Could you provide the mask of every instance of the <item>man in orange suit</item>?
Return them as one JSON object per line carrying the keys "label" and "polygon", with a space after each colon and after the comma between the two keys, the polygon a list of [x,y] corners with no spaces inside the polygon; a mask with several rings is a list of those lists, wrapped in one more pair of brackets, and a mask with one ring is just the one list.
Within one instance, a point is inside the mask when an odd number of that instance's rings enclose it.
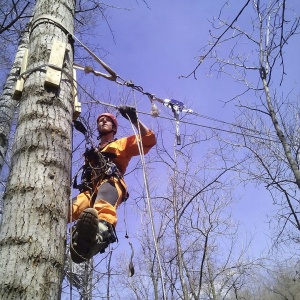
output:
{"label": "man in orange suit", "polygon": [[[115,227],[117,222],[117,216],[116,209],[128,197],[127,188],[123,176],[132,157],[140,154],[137,139],[135,135],[118,139],[114,139],[118,128],[117,118],[109,113],[101,113],[97,119],[97,126],[100,142],[97,148],[89,151],[85,156],[85,187],[81,189],[81,193],[73,199],[72,212],[72,221],[78,220],[73,230],[70,249],[72,260],[76,263],[80,263],[93,257],[95,254],[104,252],[106,247],[111,243],[116,241]],[[145,155],[156,143],[156,139],[154,133],[143,124],[137,117],[135,108],[130,106],[119,106],[119,110],[122,116],[131,121],[134,126],[138,129],[140,134],[138,138],[141,142]]]}

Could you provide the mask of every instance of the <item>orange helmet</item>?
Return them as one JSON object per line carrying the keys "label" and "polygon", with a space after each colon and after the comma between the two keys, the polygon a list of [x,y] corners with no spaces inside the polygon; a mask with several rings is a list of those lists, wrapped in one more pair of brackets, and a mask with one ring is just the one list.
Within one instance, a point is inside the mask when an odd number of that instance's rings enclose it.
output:
{"label": "orange helmet", "polygon": [[112,121],[115,127],[117,133],[118,123],[116,118],[113,114],[109,113],[104,113],[100,114],[97,118],[97,125],[99,120],[102,116],[106,116],[109,117]]}

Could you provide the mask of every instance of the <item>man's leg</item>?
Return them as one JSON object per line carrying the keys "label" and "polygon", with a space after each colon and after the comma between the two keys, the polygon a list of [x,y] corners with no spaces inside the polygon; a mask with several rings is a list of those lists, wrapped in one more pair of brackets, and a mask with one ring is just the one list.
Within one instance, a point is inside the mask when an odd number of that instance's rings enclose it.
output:
{"label": "man's leg", "polygon": [[70,244],[70,251],[72,260],[76,263],[80,263],[85,261],[91,258],[89,254],[91,249],[91,247],[95,240],[96,236],[98,232],[98,216],[96,211],[92,208],[87,208],[82,212],[77,221],[75,226],[73,227],[72,236]]}
{"label": "man's leg", "polygon": [[108,180],[110,181],[106,181],[99,186],[98,189],[97,195],[95,200],[94,207],[97,211],[99,220],[103,220],[111,224],[115,227],[117,223],[117,215],[116,210],[123,200],[125,192],[124,188],[119,181]]}
{"label": "man's leg", "polygon": [[[88,191],[81,193],[72,199],[72,213],[71,211],[72,217],[70,215],[70,211],[69,209],[68,216],[68,223],[72,222],[77,220],[83,211],[87,208],[91,207],[91,197],[89,191]],[[70,220],[71,218],[71,222]]]}
{"label": "man's leg", "polygon": [[106,181],[97,186],[97,194],[95,199],[94,208],[88,208],[83,211],[79,217],[76,227],[74,238],[74,244],[71,252],[72,260],[76,263],[80,263],[92,257],[99,252],[102,253],[109,244],[116,241],[115,229],[114,228],[117,222],[116,209],[123,199],[123,190],[122,186],[117,184],[113,181]]}
{"label": "man's leg", "polygon": [[76,263],[80,263],[88,259],[86,257],[90,250],[91,245],[94,241],[96,235],[98,231],[98,215],[95,211],[91,206],[91,196],[88,190],[73,198],[72,209],[72,216],[70,216],[70,210],[68,216],[68,220],[77,221],[75,225],[72,229],[72,235],[70,245],[70,251],[72,260]]}
{"label": "man's leg", "polygon": [[110,243],[114,243],[117,239],[115,232],[115,228],[117,221],[117,217],[116,210],[118,206],[123,200],[124,194],[123,195],[124,188],[117,180],[111,179],[101,183],[97,188],[97,194],[95,199],[94,208],[95,209],[94,214],[97,213],[99,221],[98,227],[99,229],[92,247],[91,248],[91,255],[96,255],[99,251],[101,254]]}

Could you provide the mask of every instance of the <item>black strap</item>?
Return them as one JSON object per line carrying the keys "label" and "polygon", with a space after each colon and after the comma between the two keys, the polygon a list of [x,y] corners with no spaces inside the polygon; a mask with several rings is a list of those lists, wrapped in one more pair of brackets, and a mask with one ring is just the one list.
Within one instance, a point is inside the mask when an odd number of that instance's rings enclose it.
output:
{"label": "black strap", "polygon": [[[74,189],[78,189],[80,192],[81,193],[86,191],[89,190],[91,191],[92,187],[92,182],[86,178],[85,177],[89,171],[86,165],[83,165],[78,171],[74,178],[73,187]],[[81,178],[81,182],[79,185],[77,182],[78,175],[81,170],[83,170],[82,173]]]}
{"label": "black strap", "polygon": [[[115,177],[119,178],[123,177],[121,173],[112,159],[116,157],[115,153],[103,152],[105,153],[96,152],[94,148],[87,148],[84,154],[86,162],[78,171],[74,179],[73,188],[78,189],[81,193],[88,190],[92,191],[92,173],[93,169],[97,172],[101,171],[101,175],[94,179],[93,180],[100,180],[102,175],[104,179],[113,176],[117,176]],[[77,178],[80,171],[82,171],[81,179],[81,183],[78,185]],[[96,166],[92,167],[93,162]]]}

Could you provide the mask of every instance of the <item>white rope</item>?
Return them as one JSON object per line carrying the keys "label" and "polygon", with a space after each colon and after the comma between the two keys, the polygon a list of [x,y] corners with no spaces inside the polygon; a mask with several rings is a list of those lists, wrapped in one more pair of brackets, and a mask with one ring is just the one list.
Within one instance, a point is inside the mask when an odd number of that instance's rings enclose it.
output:
{"label": "white rope", "polygon": [[[150,196],[149,186],[146,171],[146,166],[144,152],[142,143],[142,139],[139,121],[137,124],[138,124],[138,135],[137,133],[132,122],[131,122],[130,118],[128,118],[130,122],[132,128],[135,135],[139,151],[141,160],[143,174],[144,184],[146,192],[146,196],[151,226],[151,229],[157,257],[158,264],[161,277],[161,282],[163,294],[163,300],[167,300],[166,295],[164,279],[163,271],[160,257],[158,244],[157,242],[155,229],[154,222],[153,213]],[[133,89],[134,101],[135,99],[135,94]],[[136,100],[135,102],[135,108],[136,106]]]}
{"label": "white rope", "polygon": [[[73,263],[71,257],[71,255],[68,255],[69,264],[70,268],[70,281],[69,279],[70,285],[70,300],[72,300],[73,284]],[[68,210],[70,210],[69,213],[70,221],[69,223],[73,222],[72,221],[72,191],[71,194],[69,198],[69,206]],[[73,246],[72,245],[72,224],[70,227],[70,240],[69,247]],[[70,249],[69,250],[70,252]]]}

